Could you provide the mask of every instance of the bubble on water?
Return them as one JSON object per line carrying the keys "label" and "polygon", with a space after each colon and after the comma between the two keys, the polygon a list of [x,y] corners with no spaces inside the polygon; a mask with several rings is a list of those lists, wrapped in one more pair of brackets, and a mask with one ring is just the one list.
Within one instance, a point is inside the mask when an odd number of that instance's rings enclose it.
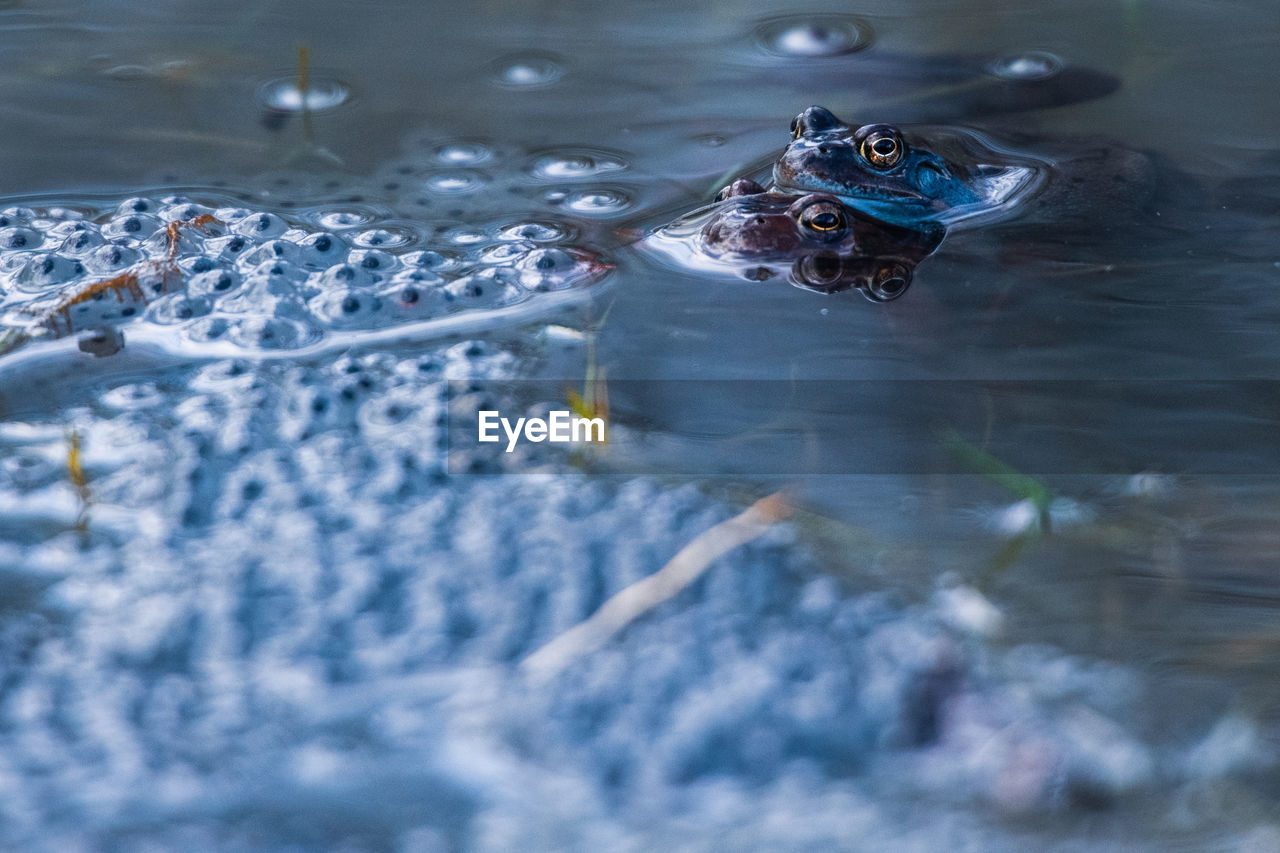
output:
{"label": "bubble on water", "polygon": [[494,158],[495,154],[494,150],[487,146],[477,142],[455,142],[439,146],[434,153],[436,160],[451,166],[460,166],[475,165],[488,162]]}
{"label": "bubble on water", "polygon": [[569,227],[561,223],[546,221],[533,221],[517,223],[502,227],[497,234],[498,239],[506,241],[528,241],[534,243],[544,243],[555,242],[568,239],[573,235]]}
{"label": "bubble on water", "polygon": [[629,208],[632,202],[628,195],[621,190],[609,188],[597,188],[570,192],[552,192],[547,194],[546,198],[549,203],[560,205],[582,215],[605,216],[617,214]]}
{"label": "bubble on water", "polygon": [[503,57],[493,63],[492,79],[500,86],[524,89],[548,86],[558,81],[565,74],[563,60],[554,54],[539,52],[530,52]]}
{"label": "bubble on water", "polygon": [[761,47],[769,53],[791,57],[826,57],[850,54],[866,48],[872,43],[874,34],[870,24],[863,19],[848,15],[801,15],[774,18],[761,22],[756,29],[756,38]]}
{"label": "bubble on water", "polygon": [[701,134],[693,138],[693,142],[710,147],[721,147],[726,143],[727,138],[721,134],[709,133],[707,134]]}
{"label": "bubble on water", "polygon": [[151,303],[146,312],[146,317],[155,323],[167,325],[186,321],[209,314],[212,309],[212,302],[205,296],[194,294],[188,291],[174,293],[163,296]]}
{"label": "bubble on water", "polygon": [[575,149],[551,152],[537,156],[530,165],[529,171],[534,177],[547,180],[560,180],[588,178],[625,169],[629,166],[620,155],[602,150],[586,149]]}
{"label": "bubble on water", "polygon": [[1058,56],[1046,51],[1033,50],[999,58],[990,63],[987,68],[990,73],[998,78],[1012,81],[1029,82],[1044,80],[1055,76],[1064,68],[1064,63]]}
{"label": "bubble on water", "polygon": [[350,87],[336,78],[312,72],[308,77],[308,83],[305,91],[299,88],[295,77],[281,77],[270,80],[260,86],[257,94],[259,101],[270,109],[286,112],[300,112],[304,110],[319,112],[337,108],[350,98]]}
{"label": "bubble on water", "polygon": [[430,192],[446,195],[456,195],[470,193],[480,189],[490,182],[488,177],[479,172],[471,170],[451,170],[428,175],[423,182],[425,186]]}

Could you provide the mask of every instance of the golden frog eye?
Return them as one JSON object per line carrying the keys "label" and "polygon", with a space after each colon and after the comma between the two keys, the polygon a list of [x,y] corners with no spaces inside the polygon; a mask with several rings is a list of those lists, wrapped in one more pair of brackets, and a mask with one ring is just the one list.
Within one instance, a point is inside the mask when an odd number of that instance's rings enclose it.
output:
{"label": "golden frog eye", "polygon": [[871,128],[863,137],[859,145],[859,153],[873,168],[888,169],[893,167],[901,160],[904,150],[904,145],[898,133],[892,128],[885,126]]}
{"label": "golden frog eye", "polygon": [[825,200],[820,200],[812,203],[803,208],[799,213],[798,220],[803,227],[827,236],[831,236],[845,228],[846,224],[845,214],[840,205],[833,201]]}

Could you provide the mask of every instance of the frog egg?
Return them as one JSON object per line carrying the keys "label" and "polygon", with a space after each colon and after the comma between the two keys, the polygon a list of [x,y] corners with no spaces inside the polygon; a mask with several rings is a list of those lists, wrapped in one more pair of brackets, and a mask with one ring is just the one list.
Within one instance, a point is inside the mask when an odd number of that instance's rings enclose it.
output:
{"label": "frog egg", "polygon": [[438,271],[447,271],[457,268],[461,263],[460,259],[453,253],[433,250],[419,250],[406,253],[400,257],[401,264],[408,268],[419,268]]}
{"label": "frog egg", "polygon": [[603,174],[624,170],[629,166],[619,155],[599,149],[571,149],[549,153],[535,158],[528,170],[535,178],[547,180],[558,180],[590,178]]}
{"label": "frog egg", "polygon": [[273,239],[252,249],[239,258],[236,265],[243,270],[251,270],[267,263],[284,263],[290,265],[302,266],[301,249],[297,244],[283,240]]}
{"label": "frog egg", "polygon": [[209,314],[212,309],[212,303],[208,298],[188,292],[175,292],[161,297],[150,304],[144,316],[153,322],[164,325],[169,325],[182,322]]}
{"label": "frog egg", "polygon": [[342,263],[326,269],[319,277],[319,285],[324,289],[346,289],[356,287],[368,287],[373,285],[379,278],[369,269],[359,265],[350,263]]}
{"label": "frog egg", "polygon": [[459,195],[477,191],[489,183],[488,177],[478,171],[470,170],[455,170],[446,172],[437,173],[427,176],[424,182],[424,186],[433,193],[444,195]]}
{"label": "frog egg", "polygon": [[316,317],[323,325],[333,328],[367,327],[375,322],[384,312],[384,302],[381,296],[368,288],[353,287],[341,289],[328,289],[309,301],[308,306]]}
{"label": "frog egg", "polygon": [[544,243],[555,242],[570,238],[572,234],[570,228],[559,223],[534,221],[532,222],[518,223],[501,228],[498,233],[498,239],[506,241],[526,241],[534,243]]}
{"label": "frog egg", "polygon": [[189,275],[201,274],[220,268],[218,259],[203,255],[181,257],[175,264],[185,273]]}
{"label": "frog egg", "polygon": [[447,284],[442,290],[445,299],[460,307],[494,307],[516,301],[519,291],[519,281],[517,273],[509,267],[494,267],[485,269]]}
{"label": "frog egg", "polygon": [[325,233],[312,233],[298,242],[299,252],[299,261],[304,268],[315,270],[322,270],[347,258],[348,248],[346,242],[336,235]]}
{"label": "frog egg", "polygon": [[564,73],[563,61],[558,55],[542,52],[529,52],[502,57],[491,65],[493,81],[503,87],[524,89],[539,88],[551,85],[560,79]]}
{"label": "frog egg", "polygon": [[45,239],[43,234],[29,227],[18,225],[14,225],[0,229],[0,250],[38,250],[43,244]]}
{"label": "frog egg", "polygon": [[318,331],[308,323],[285,317],[250,317],[230,321],[227,336],[235,343],[248,349],[274,350],[293,349],[311,342],[319,337]]}
{"label": "frog egg", "polygon": [[83,231],[97,231],[94,227],[80,219],[59,219],[57,220],[49,220],[46,225],[39,225],[40,221],[32,224],[44,232],[46,238],[58,241],[62,241],[72,234]]}
{"label": "frog egg", "polygon": [[851,15],[800,15],[774,18],[762,22],[756,29],[756,40],[766,52],[787,57],[829,57],[849,54],[864,49],[872,43],[874,34],[869,22]]}
{"label": "frog egg", "polygon": [[65,284],[85,273],[85,267],[78,260],[51,253],[40,253],[31,256],[16,276],[16,283],[19,288],[29,291],[39,291]]}
{"label": "frog egg", "polygon": [[235,291],[241,283],[241,276],[233,270],[223,269],[212,269],[192,276],[187,283],[187,289],[191,294],[203,297],[216,298]]}
{"label": "frog egg", "polygon": [[157,214],[163,222],[184,221],[189,221],[205,215],[214,215],[214,208],[194,203],[184,198],[178,197],[173,197],[161,207]]}
{"label": "frog egg", "polygon": [[289,226],[280,216],[267,212],[257,212],[240,219],[232,224],[231,230],[235,233],[254,239],[264,240],[274,238],[279,236],[288,230]]}
{"label": "frog egg", "polygon": [[410,270],[396,274],[381,292],[385,299],[399,308],[425,313],[433,311],[445,297],[440,293],[445,280],[425,270]]}
{"label": "frog egg", "polygon": [[389,272],[396,267],[398,262],[395,257],[386,252],[374,250],[353,250],[348,257],[348,263],[358,266],[375,274]]}
{"label": "frog egg", "polygon": [[519,242],[502,242],[485,248],[478,255],[479,262],[488,265],[509,265],[515,263],[527,255],[534,247],[533,243],[525,241]]}
{"label": "frog egg", "polygon": [[245,236],[238,235],[227,235],[210,239],[205,242],[205,250],[211,257],[215,257],[223,261],[233,261],[240,257],[253,245]]}
{"label": "frog egg", "polygon": [[535,249],[519,260],[516,265],[521,285],[527,289],[537,291],[549,291],[569,289],[585,282],[590,269],[585,256],[579,256],[567,250],[557,247],[543,247]]}
{"label": "frog egg", "polygon": [[144,213],[138,213],[114,218],[102,226],[102,233],[109,238],[142,241],[164,226],[157,217]]}
{"label": "frog egg", "polygon": [[114,218],[119,217],[127,217],[134,214],[155,213],[159,207],[153,200],[142,197],[135,197],[127,199],[119,204],[116,209]]}
{"label": "frog egg", "polygon": [[0,227],[8,227],[12,225],[26,225],[39,216],[32,208],[20,206],[11,206],[0,210]]}
{"label": "frog egg", "polygon": [[69,233],[64,239],[59,250],[63,254],[71,256],[79,256],[88,255],[105,244],[105,240],[97,230],[86,227]]}

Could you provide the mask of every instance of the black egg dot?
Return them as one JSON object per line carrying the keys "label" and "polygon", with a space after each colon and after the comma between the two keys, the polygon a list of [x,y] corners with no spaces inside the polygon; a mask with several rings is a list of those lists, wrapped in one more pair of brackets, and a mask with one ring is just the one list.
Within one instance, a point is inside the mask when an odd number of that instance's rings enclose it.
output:
{"label": "black egg dot", "polygon": [[324,413],[329,408],[329,402],[326,397],[318,396],[311,401],[311,409],[313,413],[320,414]]}
{"label": "black egg dot", "polygon": [[276,264],[269,270],[269,274],[274,275],[282,275],[285,273],[285,269],[281,264]]}
{"label": "black egg dot", "polygon": [[179,319],[189,319],[193,314],[192,308],[187,304],[184,303],[176,309],[175,314]]}
{"label": "black egg dot", "polygon": [[351,314],[360,310],[361,304],[359,299],[354,296],[348,295],[342,301],[341,306],[344,313]]}
{"label": "black egg dot", "polygon": [[331,250],[332,246],[332,239],[327,235],[319,235],[314,242],[314,247],[321,252],[327,252]]}
{"label": "black egg dot", "polygon": [[106,255],[108,262],[112,265],[119,265],[122,261],[122,250],[117,246],[113,246]]}
{"label": "black egg dot", "polygon": [[89,241],[88,235],[82,232],[76,239],[73,244],[73,248],[80,249],[88,245]]}
{"label": "black egg dot", "polygon": [[285,249],[286,244],[282,242],[275,242],[271,248],[273,254],[277,257],[281,257],[285,254],[286,248]]}
{"label": "black egg dot", "polygon": [[26,246],[27,242],[26,236],[21,234],[12,234],[9,239],[9,247],[14,248],[20,248]]}
{"label": "black egg dot", "polygon": [[252,501],[259,497],[263,491],[263,487],[261,483],[255,480],[251,480],[243,486],[242,492],[244,500]]}
{"label": "black egg dot", "polygon": [[345,265],[334,271],[334,278],[345,281],[351,281],[355,276],[355,271],[350,265]]}
{"label": "black egg dot", "polygon": [[415,304],[419,301],[420,295],[417,289],[412,287],[406,287],[402,292],[401,296],[402,300],[405,304]]}
{"label": "black egg dot", "polygon": [[243,250],[245,246],[245,238],[237,236],[228,241],[227,249],[233,253],[237,253]]}
{"label": "black egg dot", "polygon": [[261,231],[265,231],[269,229],[271,225],[271,220],[268,214],[263,214],[258,217],[257,224],[257,229]]}
{"label": "black egg dot", "polygon": [[136,309],[132,306],[128,306],[121,309],[120,316],[124,317],[128,317],[132,316],[136,313]]}
{"label": "black egg dot", "polygon": [[535,261],[535,267],[541,270],[550,270],[555,268],[556,264],[555,260],[549,253],[544,253]]}
{"label": "black egg dot", "polygon": [[42,261],[40,268],[41,275],[49,275],[54,271],[55,265],[54,258],[47,256]]}
{"label": "black egg dot", "polygon": [[209,258],[201,257],[196,259],[192,266],[192,271],[196,273],[206,272],[214,268],[213,262]]}
{"label": "black egg dot", "polygon": [[134,217],[130,217],[122,223],[122,229],[128,233],[134,233],[141,230],[142,224],[138,218]]}
{"label": "black egg dot", "polygon": [[368,255],[362,261],[362,266],[369,269],[378,269],[381,265],[380,261],[376,256]]}
{"label": "black egg dot", "polygon": [[217,291],[224,291],[230,288],[232,284],[231,276],[224,271],[213,284],[213,289]]}

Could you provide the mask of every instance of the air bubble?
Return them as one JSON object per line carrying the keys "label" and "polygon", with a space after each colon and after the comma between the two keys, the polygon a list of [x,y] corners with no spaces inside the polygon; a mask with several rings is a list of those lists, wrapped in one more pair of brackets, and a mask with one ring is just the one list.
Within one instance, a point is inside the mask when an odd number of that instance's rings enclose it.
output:
{"label": "air bubble", "polygon": [[504,87],[527,89],[548,86],[559,80],[564,74],[562,59],[552,54],[531,52],[503,57],[493,64],[493,78],[495,82]]}
{"label": "air bubble", "polygon": [[873,39],[873,31],[869,23],[857,17],[844,15],[806,15],[775,18],[763,22],[756,28],[756,39],[763,49],[773,54],[790,57],[828,57],[850,54],[869,47]]}
{"label": "air bubble", "polygon": [[347,101],[350,96],[349,86],[335,78],[313,73],[309,77],[307,90],[300,90],[295,77],[281,77],[266,82],[258,89],[258,100],[271,109],[286,112],[299,112],[304,111],[319,112],[336,108]]}
{"label": "air bubble", "polygon": [[988,71],[998,78],[1012,81],[1029,82],[1044,80],[1056,76],[1063,68],[1063,61],[1054,54],[1044,51],[1029,51],[1000,58],[988,64]]}

